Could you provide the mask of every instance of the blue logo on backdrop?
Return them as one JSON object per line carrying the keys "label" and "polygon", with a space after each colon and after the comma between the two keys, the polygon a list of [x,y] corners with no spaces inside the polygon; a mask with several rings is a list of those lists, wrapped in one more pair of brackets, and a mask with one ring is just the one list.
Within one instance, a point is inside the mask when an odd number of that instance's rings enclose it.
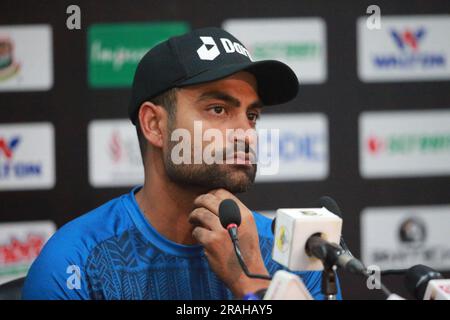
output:
{"label": "blue logo on backdrop", "polygon": [[390,35],[395,44],[398,49],[397,53],[381,55],[374,55],[373,62],[379,69],[399,69],[403,70],[418,67],[425,69],[443,67],[447,63],[444,55],[438,52],[425,52],[422,47],[421,44],[427,33],[426,29],[422,27],[415,30],[406,29],[402,32],[394,29],[390,29]]}
{"label": "blue logo on backdrop", "polygon": [[42,165],[39,163],[35,163],[16,161],[14,159],[15,152],[20,145],[21,140],[21,136],[16,136],[8,140],[3,137],[0,137],[0,179],[7,179],[13,177],[20,178],[24,178],[32,176],[40,176],[42,173]]}

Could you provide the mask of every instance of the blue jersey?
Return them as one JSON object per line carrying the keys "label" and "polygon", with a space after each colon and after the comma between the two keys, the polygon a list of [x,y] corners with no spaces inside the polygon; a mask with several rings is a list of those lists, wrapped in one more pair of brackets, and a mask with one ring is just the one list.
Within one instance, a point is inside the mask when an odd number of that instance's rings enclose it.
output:
{"label": "blue jersey", "polygon": [[[181,245],[168,240],[155,230],[140,210],[135,198],[135,193],[139,187],[135,187],[131,192],[114,199],[86,214],[70,222],[57,231],[47,243],[29,271],[23,290],[23,299],[234,299],[232,293],[211,269],[200,245]],[[273,240],[271,229],[271,220],[253,211],[258,231],[261,253],[268,271],[272,274],[283,267],[271,259]],[[298,274],[315,299],[323,299],[321,292],[321,272],[299,272]]]}

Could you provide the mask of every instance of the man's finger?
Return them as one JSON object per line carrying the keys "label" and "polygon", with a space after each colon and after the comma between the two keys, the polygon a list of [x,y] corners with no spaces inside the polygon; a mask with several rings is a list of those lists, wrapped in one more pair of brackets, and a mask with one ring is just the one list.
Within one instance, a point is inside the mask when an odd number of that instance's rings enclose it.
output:
{"label": "man's finger", "polygon": [[221,201],[225,199],[231,199],[235,201],[239,208],[242,216],[247,216],[247,212],[250,213],[250,210],[235,196],[227,190],[222,188],[218,188],[220,189],[215,189],[210,191],[208,194],[214,195],[218,201],[219,205]]}
{"label": "man's finger", "polygon": [[212,240],[213,237],[212,236],[213,232],[202,227],[198,226],[194,228],[192,232],[192,236],[196,239],[198,243],[204,246],[208,246],[208,245]]}
{"label": "man's finger", "polygon": [[232,193],[227,190],[222,188],[217,188],[219,189],[214,189],[210,191],[209,190],[209,194],[213,194],[214,195],[218,198],[221,199],[225,199],[229,198],[234,200],[238,200],[237,199]]}
{"label": "man's finger", "polygon": [[203,194],[197,197],[194,201],[194,205],[197,207],[203,207],[207,209],[213,213],[218,216],[219,212],[218,213],[220,202],[224,199],[221,199],[214,195],[210,193],[206,193],[208,194]]}
{"label": "man's finger", "polygon": [[222,188],[218,188],[220,189],[214,189],[208,192],[210,193],[207,194],[211,194],[214,195],[218,200],[219,198],[219,204],[222,200],[226,199],[230,199],[234,200],[237,203],[240,208],[245,207],[237,197],[227,190]]}
{"label": "man's finger", "polygon": [[201,207],[194,209],[189,215],[188,220],[191,224],[204,227],[205,228],[211,230],[220,230],[223,228],[220,223],[218,216],[209,210],[203,207]]}

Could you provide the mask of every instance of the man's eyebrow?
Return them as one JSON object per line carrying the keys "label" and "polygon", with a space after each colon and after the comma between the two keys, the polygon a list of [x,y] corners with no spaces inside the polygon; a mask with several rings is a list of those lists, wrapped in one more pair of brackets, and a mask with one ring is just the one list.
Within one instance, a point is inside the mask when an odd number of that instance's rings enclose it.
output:
{"label": "man's eyebrow", "polygon": [[[199,98],[198,97],[197,102],[199,102],[210,99],[214,99],[221,100],[235,107],[240,107],[241,103],[238,99],[224,92],[220,91],[209,91],[201,94]],[[255,101],[249,105],[249,108],[261,108],[263,105],[262,101],[258,100]]]}

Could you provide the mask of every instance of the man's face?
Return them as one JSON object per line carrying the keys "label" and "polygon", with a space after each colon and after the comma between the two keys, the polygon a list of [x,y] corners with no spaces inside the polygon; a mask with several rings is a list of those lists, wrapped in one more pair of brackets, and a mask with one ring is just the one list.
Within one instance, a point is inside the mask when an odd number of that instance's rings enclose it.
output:
{"label": "man's face", "polygon": [[[165,141],[163,150],[165,170],[168,176],[172,181],[186,186],[197,187],[208,190],[219,188],[223,188],[233,193],[245,192],[254,181],[257,169],[255,156],[256,135],[236,133],[235,129],[255,133],[255,124],[261,110],[262,104],[257,94],[256,80],[249,72],[240,72],[221,80],[182,88],[177,91],[177,103],[175,119],[170,126]],[[174,161],[172,151],[180,140],[171,141],[172,132],[182,129],[190,134],[191,157],[189,163]],[[200,150],[211,150],[216,160],[224,160],[205,163],[205,157],[201,158],[201,163],[195,162],[194,153],[202,154]],[[213,138],[206,142],[203,133],[214,129],[221,134],[221,140]],[[201,135],[199,135],[199,124],[201,124]]]}

